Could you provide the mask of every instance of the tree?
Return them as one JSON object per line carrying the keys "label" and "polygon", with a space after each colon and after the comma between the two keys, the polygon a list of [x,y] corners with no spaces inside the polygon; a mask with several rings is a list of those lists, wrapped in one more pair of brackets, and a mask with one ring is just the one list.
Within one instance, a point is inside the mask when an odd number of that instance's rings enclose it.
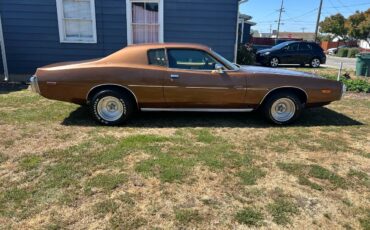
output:
{"label": "tree", "polygon": [[338,37],[339,37],[340,40],[342,40],[346,39],[348,32],[348,30],[346,26],[345,27],[346,19],[342,14],[338,13],[338,14],[327,17],[321,22],[320,23],[320,32],[322,33],[326,33],[334,35]]}
{"label": "tree", "polygon": [[358,11],[347,19],[346,26],[346,27],[348,31],[348,35],[353,38],[367,41],[370,46],[370,9],[368,9],[368,10],[364,12],[360,12]]}

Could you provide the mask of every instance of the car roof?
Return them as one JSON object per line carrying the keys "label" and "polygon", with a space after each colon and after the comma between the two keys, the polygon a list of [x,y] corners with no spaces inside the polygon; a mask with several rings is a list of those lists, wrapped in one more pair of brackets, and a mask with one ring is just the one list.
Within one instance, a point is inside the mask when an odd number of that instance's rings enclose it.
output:
{"label": "car roof", "polygon": [[170,48],[184,48],[197,49],[206,50],[210,50],[210,48],[206,46],[201,44],[191,43],[149,43],[145,44],[136,44],[130,45],[127,47],[134,48],[142,48],[151,49]]}
{"label": "car roof", "polygon": [[210,48],[204,45],[197,44],[191,43],[154,43],[150,44],[140,44],[130,45],[106,57],[100,60],[103,62],[116,63],[122,63],[136,65],[147,65],[147,55],[148,50],[155,49],[173,48],[188,49],[194,49],[206,51],[210,51]]}

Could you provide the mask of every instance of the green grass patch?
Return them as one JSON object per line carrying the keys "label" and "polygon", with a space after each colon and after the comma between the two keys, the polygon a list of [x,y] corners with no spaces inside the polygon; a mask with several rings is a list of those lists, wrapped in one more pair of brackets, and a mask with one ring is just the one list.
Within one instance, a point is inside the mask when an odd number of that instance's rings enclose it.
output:
{"label": "green grass patch", "polygon": [[107,215],[109,213],[115,213],[119,206],[114,200],[106,200],[104,201],[98,202],[98,203],[94,205],[93,209],[95,214],[101,217],[103,217]]}
{"label": "green grass patch", "polygon": [[359,220],[361,227],[365,230],[369,230],[370,228],[370,209],[367,209],[365,212],[365,216],[359,219],[361,220]]}
{"label": "green grass patch", "polygon": [[322,189],[324,188],[316,183],[312,182],[307,178],[301,175],[299,176],[298,177],[298,182],[300,185],[304,185],[316,190],[320,191],[324,190]]}
{"label": "green grass patch", "polygon": [[96,176],[87,181],[86,188],[87,190],[91,190],[93,188],[97,188],[101,189],[105,191],[109,191],[113,190],[123,184],[127,179],[126,175],[122,174],[100,174]]}
{"label": "green grass patch", "polygon": [[197,223],[201,222],[203,219],[197,210],[185,209],[178,209],[174,211],[175,213],[175,217],[176,221],[180,223],[180,224]]}
{"label": "green grass patch", "polygon": [[291,222],[290,217],[299,213],[299,210],[297,205],[293,202],[286,198],[283,198],[279,197],[272,203],[268,205],[268,210],[271,215],[272,215],[273,219],[274,222],[280,225],[286,225],[290,223]]}
{"label": "green grass patch", "polygon": [[249,207],[248,208],[244,208],[244,209],[237,212],[236,217],[237,223],[238,221],[241,225],[242,224],[249,226],[259,226],[261,225],[264,218],[263,214],[259,211]]}
{"label": "green grass patch", "polygon": [[42,158],[39,156],[35,156],[36,155],[32,156],[28,156],[21,160],[20,163],[20,167],[25,170],[30,170],[38,168],[42,161]]}
{"label": "green grass patch", "polygon": [[63,163],[58,163],[47,167],[45,171],[45,174],[42,178],[40,184],[41,182],[41,187],[49,189],[56,188],[67,188],[73,185],[74,186],[78,184],[81,177],[83,177],[84,173],[79,170],[82,170],[75,165],[70,163],[66,163],[62,162]]}
{"label": "green grass patch", "polygon": [[238,175],[241,179],[242,183],[246,185],[255,185],[257,184],[257,180],[266,176],[266,172],[261,169],[256,167],[252,167],[252,168],[247,169],[240,172]]}
{"label": "green grass patch", "polygon": [[136,171],[141,173],[147,176],[155,176],[159,178],[163,182],[178,182],[182,181],[184,177],[188,175],[189,171],[194,164],[191,160],[173,156],[165,153],[160,153],[157,157],[140,162],[136,167]]}
{"label": "green grass patch", "polygon": [[1,164],[8,160],[8,157],[4,154],[0,152],[0,164]]}
{"label": "green grass patch", "polygon": [[349,178],[357,180],[359,183],[369,188],[370,188],[370,180],[369,175],[364,172],[358,170],[352,169],[351,168],[347,175]]}
{"label": "green grass patch", "polygon": [[323,190],[325,187],[311,181],[309,178],[314,178],[330,182],[332,189],[340,188],[344,189],[348,187],[348,182],[342,177],[328,170],[321,166],[317,165],[309,165],[290,163],[280,163],[282,162],[276,164],[282,170],[297,177],[299,184],[303,185],[308,186],[316,190]]}

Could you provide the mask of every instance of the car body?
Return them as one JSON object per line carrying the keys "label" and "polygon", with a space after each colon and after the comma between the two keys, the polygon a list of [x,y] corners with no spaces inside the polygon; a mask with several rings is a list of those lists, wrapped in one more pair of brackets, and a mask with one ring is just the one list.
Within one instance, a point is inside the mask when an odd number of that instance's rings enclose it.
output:
{"label": "car body", "polygon": [[[328,80],[312,74],[292,71],[252,66],[239,66],[228,61],[208,47],[195,44],[175,44],[166,43],[158,44],[132,45],[104,58],[78,62],[60,63],[39,68],[31,79],[31,88],[36,92],[49,99],[81,104],[88,104],[95,118],[100,122],[107,125],[114,125],[122,123],[128,119],[135,110],[148,111],[198,111],[221,112],[246,112],[264,108],[276,95],[293,97],[295,103],[293,115],[297,115],[305,107],[321,106],[341,99],[343,92],[343,85],[339,82]],[[278,124],[284,124],[292,122],[295,118],[288,116],[289,119],[271,120]]]}
{"label": "car body", "polygon": [[318,68],[322,64],[326,64],[326,56],[323,50],[320,46],[313,42],[295,41],[288,41],[279,44],[271,48],[258,51],[256,56],[257,62],[267,66],[276,67],[280,64],[299,64],[303,66],[307,64],[313,67]]}

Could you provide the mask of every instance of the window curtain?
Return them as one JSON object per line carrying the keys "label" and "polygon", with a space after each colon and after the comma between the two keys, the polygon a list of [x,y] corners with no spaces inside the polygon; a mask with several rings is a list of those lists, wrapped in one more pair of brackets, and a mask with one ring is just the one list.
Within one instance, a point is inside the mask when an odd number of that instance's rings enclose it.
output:
{"label": "window curtain", "polygon": [[134,44],[143,43],[154,43],[159,42],[159,16],[158,3],[132,3],[132,30],[133,42]]}
{"label": "window curtain", "polygon": [[68,0],[63,0],[63,15],[65,27],[65,37],[70,39],[87,38],[93,38],[93,24],[91,12],[91,1],[89,0],[84,1]]}

